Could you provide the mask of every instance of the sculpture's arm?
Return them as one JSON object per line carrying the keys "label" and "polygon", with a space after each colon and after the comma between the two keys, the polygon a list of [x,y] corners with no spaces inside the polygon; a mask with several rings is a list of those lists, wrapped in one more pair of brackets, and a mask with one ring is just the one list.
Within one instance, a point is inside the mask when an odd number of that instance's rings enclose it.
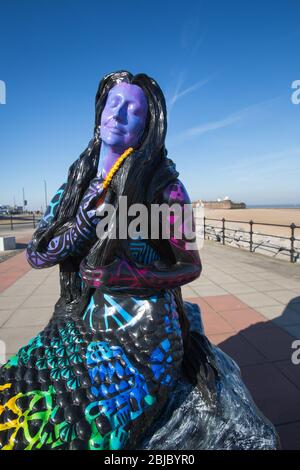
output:
{"label": "sculpture's arm", "polygon": [[[99,219],[96,215],[95,210],[90,208],[101,193],[101,184],[99,178],[94,178],[84,195],[81,202],[73,224],[62,233],[54,237],[43,250],[38,251],[34,248],[33,241],[28,244],[27,251],[27,260],[32,267],[39,269],[53,266],[62,261],[68,256],[79,255],[84,252],[91,242],[95,241],[96,237],[96,226]],[[50,219],[51,213],[48,208],[40,224],[45,224],[38,226],[42,228],[53,220],[54,214]],[[49,207],[51,208],[52,200]]]}
{"label": "sculpture's arm", "polygon": [[171,237],[169,243],[173,254],[174,260],[174,264],[167,264],[160,261],[155,262],[151,265],[142,265],[131,262],[125,259],[117,259],[111,264],[106,266],[93,268],[89,267],[85,259],[81,265],[81,273],[84,280],[87,284],[97,288],[103,286],[117,288],[133,288],[168,289],[177,287],[190,282],[199,276],[201,272],[201,263],[197,249],[191,249],[187,239],[191,233],[191,227],[194,228],[191,206],[189,211],[186,211],[186,204],[190,205],[190,201],[187,193],[181,182],[179,180],[167,186],[163,192],[162,202],[170,206],[177,203],[182,216],[187,215],[192,220],[188,221],[182,217],[183,223],[179,225],[179,230],[175,231],[177,218],[171,215],[169,216]]}
{"label": "sculpture's arm", "polygon": [[52,223],[53,220],[59,208],[60,204],[66,185],[66,183],[63,183],[57,191],[51,200],[48,207],[47,206],[46,210],[37,227],[37,230],[44,228]]}

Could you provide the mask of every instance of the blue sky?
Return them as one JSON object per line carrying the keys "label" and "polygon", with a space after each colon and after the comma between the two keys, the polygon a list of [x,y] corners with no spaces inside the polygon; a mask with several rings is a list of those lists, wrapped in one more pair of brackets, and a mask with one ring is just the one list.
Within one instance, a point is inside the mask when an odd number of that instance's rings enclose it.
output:
{"label": "blue sky", "polygon": [[94,115],[94,98],[98,83],[105,73],[126,68],[134,73],[144,72],[156,78],[166,96],[169,113],[167,147],[192,198],[213,199],[226,196],[249,204],[300,203],[300,144],[299,140],[300,106],[291,103],[291,83],[300,78],[299,59],[300,31],[300,5],[297,0],[205,1],[132,0],[111,2],[100,0],[1,0],[0,5],[1,28],[0,80],[5,81],[7,90],[6,105],[0,105],[0,147],[1,167],[0,204],[22,203],[22,187],[31,209],[44,206],[44,178],[50,196],[65,179],[68,168],[86,146],[92,134]]}

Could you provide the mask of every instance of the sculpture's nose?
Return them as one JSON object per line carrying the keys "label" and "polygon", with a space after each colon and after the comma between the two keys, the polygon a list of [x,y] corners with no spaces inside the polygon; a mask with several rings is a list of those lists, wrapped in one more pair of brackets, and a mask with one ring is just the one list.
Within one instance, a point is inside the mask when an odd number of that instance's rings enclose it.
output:
{"label": "sculpture's nose", "polygon": [[125,103],[121,104],[117,107],[116,107],[114,111],[113,116],[116,121],[122,122],[126,122],[126,117],[127,115],[126,110],[127,108]]}

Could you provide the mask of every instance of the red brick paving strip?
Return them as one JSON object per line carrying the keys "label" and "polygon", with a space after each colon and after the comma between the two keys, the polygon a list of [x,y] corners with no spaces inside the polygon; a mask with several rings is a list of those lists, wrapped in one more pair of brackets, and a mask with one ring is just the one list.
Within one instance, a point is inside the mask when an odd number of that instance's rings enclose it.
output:
{"label": "red brick paving strip", "polygon": [[12,257],[1,263],[0,264],[0,293],[2,292],[13,284],[25,274],[32,269],[26,260],[25,251],[24,251],[19,254]]}

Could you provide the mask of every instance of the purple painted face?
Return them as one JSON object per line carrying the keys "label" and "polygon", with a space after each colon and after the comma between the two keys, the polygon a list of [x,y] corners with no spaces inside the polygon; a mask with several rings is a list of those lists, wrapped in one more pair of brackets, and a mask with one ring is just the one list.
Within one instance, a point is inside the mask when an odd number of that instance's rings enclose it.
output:
{"label": "purple painted face", "polygon": [[109,91],[106,103],[101,116],[101,139],[106,145],[124,150],[129,147],[136,147],[141,139],[145,126],[148,108],[147,100],[143,91],[139,86],[126,83],[121,83],[116,85]]}

